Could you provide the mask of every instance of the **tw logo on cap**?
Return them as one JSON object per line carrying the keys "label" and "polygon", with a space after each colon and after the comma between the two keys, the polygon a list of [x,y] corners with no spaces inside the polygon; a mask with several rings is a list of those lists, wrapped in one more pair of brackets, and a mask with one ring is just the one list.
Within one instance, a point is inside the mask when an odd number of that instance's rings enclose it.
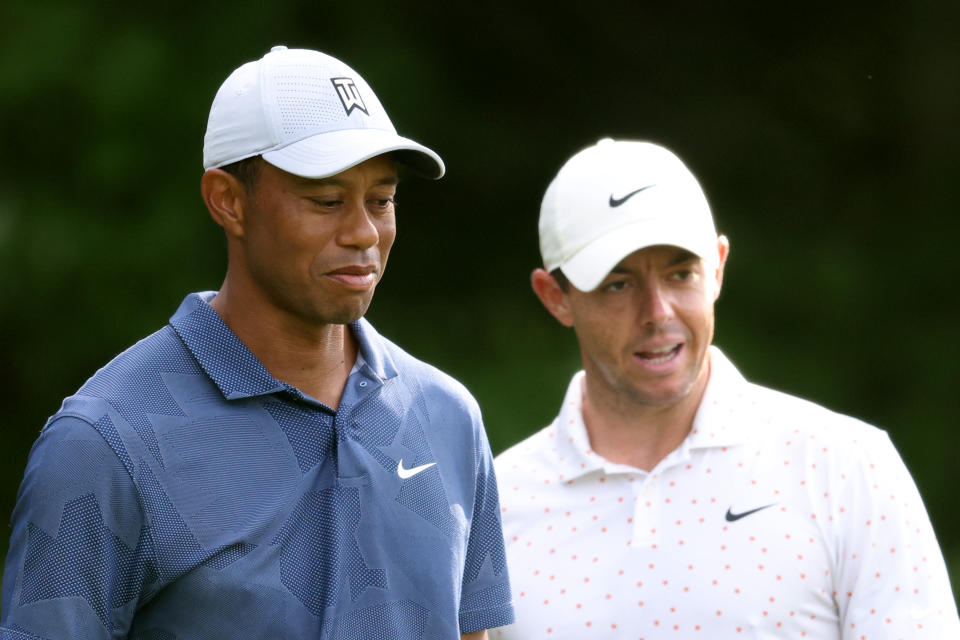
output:
{"label": "tw logo on cap", "polygon": [[358,109],[368,116],[370,115],[366,108],[355,84],[352,78],[330,78],[344,107],[348,117],[354,109]]}

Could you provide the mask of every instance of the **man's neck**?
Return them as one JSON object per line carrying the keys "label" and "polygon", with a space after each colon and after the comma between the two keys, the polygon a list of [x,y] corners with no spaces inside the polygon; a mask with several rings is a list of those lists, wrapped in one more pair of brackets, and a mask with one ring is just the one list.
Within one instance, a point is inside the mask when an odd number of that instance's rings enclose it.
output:
{"label": "man's neck", "polygon": [[209,304],[228,326],[276,379],[287,383],[334,409],[338,407],[346,381],[356,361],[358,345],[348,326],[340,324],[307,325],[269,305],[244,300],[225,284]]}
{"label": "man's neck", "polygon": [[676,403],[662,406],[643,405],[632,401],[623,395],[612,393],[610,389],[599,383],[592,384],[589,370],[584,378],[582,411],[592,450],[610,462],[627,465],[649,472],[662,460],[679,446],[690,432],[710,375],[709,359],[705,363],[706,373],[700,376],[688,393]]}

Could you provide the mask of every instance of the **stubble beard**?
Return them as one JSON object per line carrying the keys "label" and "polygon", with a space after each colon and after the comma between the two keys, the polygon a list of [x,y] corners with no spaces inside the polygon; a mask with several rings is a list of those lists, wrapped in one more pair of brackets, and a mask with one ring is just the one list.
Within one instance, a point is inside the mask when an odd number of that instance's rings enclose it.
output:
{"label": "stubble beard", "polygon": [[693,367],[685,369],[682,373],[682,379],[675,382],[668,381],[668,386],[661,388],[655,388],[660,381],[653,379],[637,379],[621,375],[616,370],[612,371],[598,363],[594,364],[615,406],[619,406],[621,410],[627,412],[657,408],[663,408],[679,404],[694,392],[702,376],[706,376],[707,362],[707,355],[705,351]]}
{"label": "stubble beard", "polygon": [[334,296],[319,294],[315,291],[304,291],[299,287],[277,286],[275,282],[264,282],[259,278],[254,278],[260,281],[260,289],[274,307],[290,318],[303,325],[314,327],[320,327],[326,325],[345,325],[355,322],[365,315],[372,301],[374,290],[353,295]]}

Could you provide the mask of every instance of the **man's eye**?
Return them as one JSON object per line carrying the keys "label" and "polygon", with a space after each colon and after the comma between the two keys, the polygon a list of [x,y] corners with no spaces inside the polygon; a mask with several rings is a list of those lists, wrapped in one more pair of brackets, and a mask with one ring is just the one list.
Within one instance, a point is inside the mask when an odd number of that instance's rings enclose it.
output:
{"label": "man's eye", "polygon": [[693,275],[692,270],[681,270],[674,272],[672,276],[674,280],[683,281],[689,280]]}
{"label": "man's eye", "polygon": [[369,212],[380,215],[386,215],[392,213],[394,210],[395,202],[393,198],[387,197],[389,198],[371,198],[367,200],[367,207]]}
{"label": "man's eye", "polygon": [[344,202],[341,200],[332,199],[314,198],[309,199],[320,207],[327,208],[334,208],[342,204]]}
{"label": "man's eye", "polygon": [[626,285],[626,280],[621,280],[608,283],[603,287],[605,291],[619,291],[623,289]]}

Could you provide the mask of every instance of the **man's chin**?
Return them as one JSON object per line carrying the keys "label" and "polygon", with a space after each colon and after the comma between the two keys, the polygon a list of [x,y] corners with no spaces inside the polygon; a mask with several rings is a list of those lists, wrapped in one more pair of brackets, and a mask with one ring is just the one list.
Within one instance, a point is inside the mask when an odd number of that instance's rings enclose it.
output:
{"label": "man's chin", "polygon": [[365,315],[369,307],[372,300],[372,295],[362,300],[357,300],[352,304],[343,304],[337,307],[327,307],[316,310],[315,319],[317,324],[349,324],[355,322]]}
{"label": "man's chin", "polygon": [[639,405],[653,407],[667,407],[679,403],[689,396],[694,385],[693,382],[685,381],[687,382],[670,385],[663,385],[655,388],[647,386],[633,388],[630,393],[635,403]]}

